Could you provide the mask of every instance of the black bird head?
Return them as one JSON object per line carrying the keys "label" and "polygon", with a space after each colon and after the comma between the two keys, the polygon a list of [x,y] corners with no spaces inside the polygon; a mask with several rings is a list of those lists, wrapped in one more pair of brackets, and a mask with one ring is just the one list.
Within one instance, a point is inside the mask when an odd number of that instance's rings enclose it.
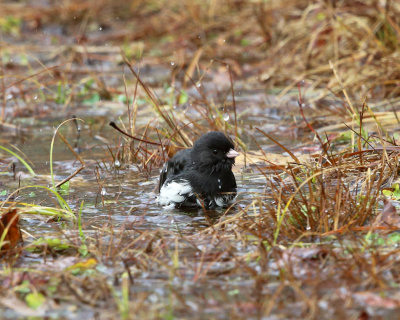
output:
{"label": "black bird head", "polygon": [[234,150],[234,146],[232,140],[223,133],[217,131],[213,131],[205,134],[198,139],[195,143],[192,150],[192,159],[197,167],[202,170],[209,170],[211,175],[214,172],[231,170],[232,166],[235,162],[235,157],[240,154]]}

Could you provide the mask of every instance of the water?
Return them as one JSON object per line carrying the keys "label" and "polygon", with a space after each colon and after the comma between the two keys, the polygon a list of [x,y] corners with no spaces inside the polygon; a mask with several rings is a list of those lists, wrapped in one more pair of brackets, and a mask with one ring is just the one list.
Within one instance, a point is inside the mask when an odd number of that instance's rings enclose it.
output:
{"label": "water", "polygon": [[[136,83],[127,67],[120,63],[120,45],[104,45],[103,39],[111,30],[98,25],[94,31],[92,41],[101,45],[101,52],[86,52],[93,47],[73,46],[76,40],[65,32],[62,27],[53,25],[36,34],[22,36],[25,42],[18,46],[9,48],[13,54],[12,63],[26,59],[32,69],[40,71],[43,66],[65,66],[68,60],[68,67],[14,86],[19,70],[5,69],[6,88],[5,104],[6,125],[1,127],[0,144],[9,147],[14,144],[32,164],[37,176],[31,177],[18,160],[2,154],[0,165],[0,201],[20,187],[37,185],[50,187],[50,146],[54,130],[60,123],[74,115],[84,120],[79,134],[72,121],[60,131],[85,162],[86,168],[70,180],[69,189],[62,191],[62,196],[77,216],[82,205],[82,236],[77,222],[56,219],[38,214],[22,214],[21,223],[26,248],[39,239],[59,239],[69,245],[69,249],[51,248],[44,245],[34,252],[25,250],[14,264],[13,275],[9,274],[6,267],[1,270],[0,285],[9,289],[10,297],[0,297],[2,317],[13,319],[22,314],[12,308],[17,302],[25,304],[25,292],[13,291],[27,280],[31,288],[44,293],[49,304],[36,315],[57,318],[115,318],[118,313],[116,305],[122,298],[123,281],[129,271],[133,282],[129,287],[131,313],[143,318],[167,318],[169,307],[177,318],[193,317],[223,319],[227,315],[238,318],[257,318],[257,310],[266,307],[262,303],[279,299],[280,306],[297,314],[302,307],[290,287],[285,262],[285,251],[264,257],[260,248],[266,234],[272,231],[250,229],[260,208],[253,206],[246,213],[248,231],[235,231],[235,222],[224,226],[224,221],[234,218],[259,195],[265,195],[266,179],[256,168],[238,164],[234,169],[238,187],[238,203],[227,215],[223,209],[213,211],[164,209],[156,203],[159,168],[155,167],[149,172],[141,171],[141,165],[126,162],[112,157],[108,147],[115,153],[121,143],[121,135],[108,126],[109,121],[128,121],[124,85],[125,76],[130,101],[134,95]],[[276,92],[267,93],[263,85],[235,79],[235,107],[230,93],[230,81],[227,73],[210,67],[205,77],[194,74],[194,84],[184,87],[174,73],[180,63],[169,57],[163,65],[158,58],[146,57],[134,67],[144,82],[149,85],[167,112],[172,112],[186,123],[199,117],[197,106],[205,107],[204,96],[219,112],[213,116],[234,133],[235,113],[240,137],[249,150],[263,150],[281,155],[284,151],[260,132],[257,128],[274,137],[288,149],[304,153],[307,147],[315,144],[299,113],[296,90],[279,99]],[[53,152],[54,176],[56,183],[66,178],[81,165],[65,144],[57,136]],[[301,257],[289,263],[297,263],[294,274],[300,282],[307,273],[329,280],[341,270],[347,271],[347,265],[337,269],[328,260],[320,262],[324,269],[317,269],[316,258]],[[150,120],[153,132],[165,129],[166,124],[160,120],[140,86],[138,90],[136,127],[142,132]],[[14,198],[17,202],[53,207],[59,206],[55,197],[42,188],[22,189]],[[323,108],[317,112],[305,103],[306,117],[317,127],[328,120],[329,112]],[[75,273],[68,268],[88,259],[94,259],[97,266]],[[184,105],[169,95],[174,91],[185,90],[189,98]],[[307,289],[305,280],[301,285],[305,295],[316,296],[316,292]],[[331,301],[327,298],[318,304],[325,312]],[[288,287],[278,297],[273,294],[283,284]],[[81,253],[83,241],[89,248],[89,257]],[[335,111],[342,105],[341,100],[332,104]],[[285,318],[276,310],[270,317]],[[12,161],[16,163],[15,178],[12,170]],[[61,43],[70,44],[73,48],[62,47]],[[32,73],[24,69],[23,77]],[[70,54],[77,58],[69,62]],[[174,78],[173,91],[169,89]],[[317,93],[309,92],[307,98]]]}

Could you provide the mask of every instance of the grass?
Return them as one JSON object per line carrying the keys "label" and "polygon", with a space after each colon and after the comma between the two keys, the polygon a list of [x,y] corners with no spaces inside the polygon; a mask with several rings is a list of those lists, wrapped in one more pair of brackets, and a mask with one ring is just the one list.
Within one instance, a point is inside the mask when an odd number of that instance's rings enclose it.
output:
{"label": "grass", "polygon": [[[398,76],[399,4],[395,1],[334,2],[284,1],[211,1],[207,2],[154,0],[150,2],[72,1],[39,8],[32,2],[0,4],[6,18],[0,20],[2,35],[0,86],[1,98],[0,114],[1,146],[15,139],[22,152],[1,148],[23,163],[21,170],[37,175],[17,181],[9,159],[0,158],[1,172],[0,192],[2,213],[15,206],[19,210],[24,241],[13,253],[1,256],[0,284],[7,289],[0,294],[0,310],[32,317],[61,317],[62,312],[72,312],[73,317],[112,319],[247,318],[363,319],[382,315],[387,318],[398,312],[399,239],[396,208],[398,199]],[[239,181],[244,181],[236,206],[217,212],[167,212],[154,205],[152,193],[159,167],[178,150],[191,146],[197,137],[208,130],[222,130],[234,138],[237,149],[246,156],[234,168]],[[22,150],[38,136],[37,127],[44,130],[57,126],[50,144],[50,176],[43,175],[38,164],[34,173]],[[128,138],[107,127],[110,120],[135,139]],[[57,151],[55,137],[63,141],[63,152]],[[80,127],[71,113],[86,119]],[[69,139],[82,136],[73,147]],[[35,190],[35,195],[28,197],[27,190]],[[62,126],[72,120],[77,126]],[[381,203],[390,196],[389,206]],[[95,192],[103,200],[98,205]]]}
{"label": "grass", "polygon": [[24,166],[32,176],[36,175],[34,171],[30,165],[19,155],[11,150],[3,146],[0,146],[0,149],[10,154],[18,159]]}

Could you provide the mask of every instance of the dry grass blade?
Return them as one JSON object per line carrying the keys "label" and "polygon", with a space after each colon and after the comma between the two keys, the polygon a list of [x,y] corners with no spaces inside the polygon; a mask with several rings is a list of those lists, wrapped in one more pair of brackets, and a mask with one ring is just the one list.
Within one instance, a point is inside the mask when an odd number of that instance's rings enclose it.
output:
{"label": "dry grass blade", "polygon": [[[85,167],[85,163],[78,153],[76,153],[74,149],[68,142],[62,134],[58,131],[57,134],[66,145],[71,152],[76,158],[80,163],[82,165],[77,169],[70,175],[66,178],[60,182],[56,184],[57,189],[59,187],[70,180],[82,171]],[[84,121],[80,119],[79,119],[75,119],[77,120]]]}
{"label": "dry grass blade", "polygon": [[[129,61],[122,52],[122,56],[123,58],[125,63],[128,67],[135,78],[144,90],[152,102],[154,107],[155,107],[167,125],[173,130],[175,130],[176,126],[174,121],[173,120],[167,113],[162,110],[160,102],[158,100],[153,93],[149,88],[140,78]],[[182,133],[178,130],[177,133],[180,137],[186,144],[188,146],[190,145],[189,144]]]}
{"label": "dry grass blade", "polygon": [[142,142],[148,144],[159,146],[163,146],[161,145],[163,144],[155,142],[135,137],[127,133],[118,127],[115,123],[115,122],[112,121],[108,124],[119,132],[128,137],[136,141]]}
{"label": "dry grass blade", "polygon": [[291,156],[296,163],[300,163],[299,159],[287,148],[282,144],[268,134],[261,130],[262,129],[256,128],[257,132],[258,131],[268,138],[280,147]]}

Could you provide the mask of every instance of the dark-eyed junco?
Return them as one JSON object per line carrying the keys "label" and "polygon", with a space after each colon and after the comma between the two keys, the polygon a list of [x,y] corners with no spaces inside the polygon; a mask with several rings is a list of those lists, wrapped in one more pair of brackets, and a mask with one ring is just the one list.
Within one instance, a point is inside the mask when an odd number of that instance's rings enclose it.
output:
{"label": "dark-eyed junco", "polygon": [[203,206],[207,208],[224,207],[232,203],[236,196],[236,181],[232,169],[235,159],[240,154],[234,148],[232,140],[223,133],[216,131],[205,133],[194,144],[193,148],[181,150],[172,157],[163,167],[160,176],[158,201],[160,205],[178,207],[188,207]]}

